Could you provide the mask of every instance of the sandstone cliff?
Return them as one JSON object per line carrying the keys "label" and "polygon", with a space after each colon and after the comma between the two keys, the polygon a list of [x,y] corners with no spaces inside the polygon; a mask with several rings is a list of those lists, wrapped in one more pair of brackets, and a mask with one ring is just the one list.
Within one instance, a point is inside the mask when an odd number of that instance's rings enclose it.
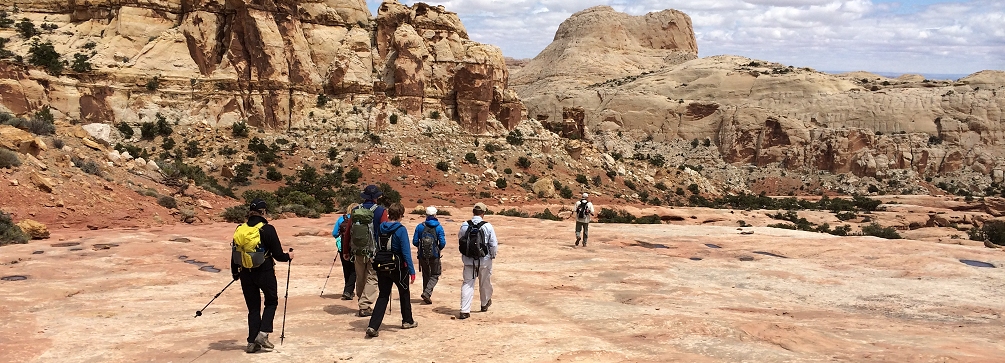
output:
{"label": "sandstone cliff", "polygon": [[[759,165],[776,164],[789,169],[806,169],[884,177],[893,169],[911,169],[924,176],[940,175],[966,169],[990,176],[1005,166],[1005,72],[983,71],[955,82],[926,80],[917,77],[885,78],[861,72],[839,76],[741,57],[719,56],[680,62],[678,58],[664,61],[625,54],[624,49],[637,49],[640,43],[632,36],[602,37],[610,42],[594,41],[600,30],[587,21],[600,11],[607,15],[601,18],[637,24],[661,14],[678,14],[668,11],[633,18],[601,7],[578,13],[564,23],[553,44],[513,76],[513,85],[527,106],[530,116],[550,125],[552,130],[573,137],[592,137],[603,131],[617,131],[655,140],[706,139],[713,141],[724,161]],[[681,27],[662,33],[668,39],[663,43],[693,52],[692,43],[671,41],[691,32],[689,22],[680,21]],[[569,51],[569,44],[589,44],[588,50]],[[654,37],[653,29],[639,34]]]}
{"label": "sandstone cliff", "polygon": [[[303,1],[197,0],[33,2],[4,0],[0,7],[21,10],[8,16],[14,20],[28,19],[37,26],[52,24],[54,29],[41,31],[38,40],[51,43],[67,64],[79,53],[92,64],[93,70],[78,73],[68,69],[58,78],[17,62],[4,62],[0,68],[0,103],[15,114],[24,114],[49,104],[59,116],[85,123],[144,122],[159,113],[183,123],[205,122],[213,126],[224,126],[240,120],[268,128],[323,127],[321,119],[347,117],[350,112],[367,123],[381,124],[391,113],[402,112],[418,116],[436,112],[459,122],[472,132],[498,131],[516,126],[524,110],[514,92],[506,88],[508,73],[502,53],[495,47],[471,42],[455,13],[421,3],[409,7],[392,0],[382,4],[376,18],[372,17],[364,0],[311,0]],[[0,36],[11,39],[5,48],[26,57],[31,42],[9,29],[1,29]]]}

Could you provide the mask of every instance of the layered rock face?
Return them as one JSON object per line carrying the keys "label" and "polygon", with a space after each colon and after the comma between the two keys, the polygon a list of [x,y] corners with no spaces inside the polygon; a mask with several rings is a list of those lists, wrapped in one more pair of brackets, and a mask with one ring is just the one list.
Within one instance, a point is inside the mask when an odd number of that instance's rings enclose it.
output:
{"label": "layered rock face", "polygon": [[[603,34],[581,18],[596,12],[606,12],[608,19],[624,19],[627,15],[596,7],[569,18],[549,48],[514,75],[514,85],[534,119],[568,125],[570,110],[583,109],[584,137],[589,138],[598,131],[618,131],[657,140],[686,139],[711,139],[726,162],[761,165],[776,163],[790,169],[810,169],[869,176],[886,176],[891,169],[912,169],[923,175],[941,175],[965,169],[990,175],[1005,166],[1005,71],[983,71],[955,82],[926,80],[922,77],[886,78],[863,72],[834,75],[741,57],[719,56],[680,62],[672,58],[659,63],[650,58],[624,56],[624,50],[638,47],[636,38],[610,36],[611,43],[596,42],[592,34]],[[541,71],[542,61],[564,56],[560,64],[592,66]],[[589,52],[553,52],[583,43],[594,45]],[[634,18],[635,23],[656,16],[650,14]],[[679,39],[677,30],[666,34],[668,38]],[[687,45],[687,42],[666,42],[661,44]]]}
{"label": "layered rock face", "polygon": [[[312,115],[322,106],[319,94],[351,106],[364,106],[377,124],[397,109],[417,116],[437,111],[455,119],[473,133],[515,127],[524,110],[514,92],[505,88],[509,72],[498,48],[471,42],[455,13],[423,4],[408,7],[391,0],[383,4],[377,18],[372,18],[364,0],[261,0],[146,0],[73,2],[14,2],[22,12],[10,15],[14,19],[27,18],[36,24],[53,23],[57,29],[40,34],[41,41],[51,41],[64,59],[73,60],[74,52],[87,56],[94,70],[78,73],[70,71],[56,78],[10,63],[3,64],[0,87],[3,106],[20,115],[48,104],[62,116],[84,122],[140,122],[160,112],[182,122],[206,122],[212,125],[225,125],[242,120],[267,128],[294,128],[320,125]],[[29,42],[7,29],[2,34],[12,40],[6,47],[16,54],[26,54]],[[12,1],[4,1],[0,6],[12,8]]]}

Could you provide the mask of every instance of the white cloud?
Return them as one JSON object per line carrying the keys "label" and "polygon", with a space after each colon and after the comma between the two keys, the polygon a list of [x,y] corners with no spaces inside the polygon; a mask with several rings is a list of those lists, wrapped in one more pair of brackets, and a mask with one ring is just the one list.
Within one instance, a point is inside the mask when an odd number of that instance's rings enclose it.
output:
{"label": "white cloud", "polygon": [[[965,74],[984,69],[1001,69],[1005,64],[1005,2],[994,0],[945,1],[926,5],[909,0],[893,3],[876,0],[676,0],[669,5],[690,15],[694,24],[700,55],[733,54],[826,70],[864,70]],[[668,7],[667,0],[425,0],[429,4],[443,5],[450,11],[457,12],[474,40],[499,46],[508,57],[532,58],[550,43],[560,23],[576,12],[597,5],[607,5],[636,16]],[[381,0],[368,0],[371,8],[375,10]],[[417,0],[401,0],[408,5]]]}

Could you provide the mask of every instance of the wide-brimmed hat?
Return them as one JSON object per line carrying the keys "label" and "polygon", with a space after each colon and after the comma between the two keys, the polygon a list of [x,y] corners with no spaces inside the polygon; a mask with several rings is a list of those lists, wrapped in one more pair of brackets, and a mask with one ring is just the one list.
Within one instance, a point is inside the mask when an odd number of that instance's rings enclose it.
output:
{"label": "wide-brimmed hat", "polygon": [[379,188],[375,185],[367,185],[364,189],[360,197],[365,200],[377,200],[382,194]]}

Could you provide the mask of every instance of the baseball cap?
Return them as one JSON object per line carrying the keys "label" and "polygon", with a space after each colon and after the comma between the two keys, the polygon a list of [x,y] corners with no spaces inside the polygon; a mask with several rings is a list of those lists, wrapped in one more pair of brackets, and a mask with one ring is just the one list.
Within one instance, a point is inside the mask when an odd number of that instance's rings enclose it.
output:
{"label": "baseball cap", "polygon": [[483,212],[488,210],[486,205],[483,203],[479,202],[474,205],[474,210],[483,211]]}
{"label": "baseball cap", "polygon": [[582,195],[582,199],[583,197],[584,199],[589,197],[589,194],[587,193],[583,193]]}
{"label": "baseball cap", "polygon": [[252,211],[263,211],[267,210],[267,206],[268,207],[266,202],[260,199],[254,199],[249,205],[249,209]]}
{"label": "baseball cap", "polygon": [[437,212],[437,210],[435,207],[431,206],[430,206],[425,209],[425,211],[427,216],[435,216]]}

